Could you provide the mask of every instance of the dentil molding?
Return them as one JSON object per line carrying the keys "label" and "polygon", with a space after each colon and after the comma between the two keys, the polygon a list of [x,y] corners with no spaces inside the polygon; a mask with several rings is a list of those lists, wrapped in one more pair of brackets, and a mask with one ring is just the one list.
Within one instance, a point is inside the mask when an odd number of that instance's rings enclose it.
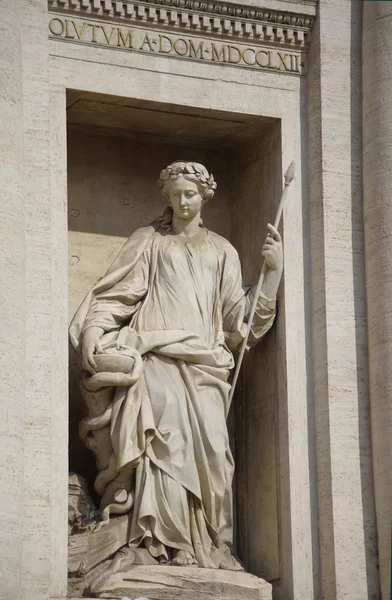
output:
{"label": "dentil molding", "polygon": [[211,35],[236,40],[257,42],[266,45],[280,46],[304,50],[308,46],[314,18],[308,15],[260,8],[221,1],[187,0],[145,0],[141,1],[95,0],[48,0],[48,12],[64,13],[82,17],[96,18],[100,20],[121,22],[125,25],[136,25],[155,26],[172,31],[193,33],[205,36]]}

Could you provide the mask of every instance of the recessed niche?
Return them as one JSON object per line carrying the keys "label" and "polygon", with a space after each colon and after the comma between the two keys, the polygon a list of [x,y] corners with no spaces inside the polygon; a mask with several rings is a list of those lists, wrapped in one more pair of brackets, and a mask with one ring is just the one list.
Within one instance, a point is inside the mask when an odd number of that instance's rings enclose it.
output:
{"label": "recessed niche", "polygon": [[[280,121],[247,114],[195,109],[179,106],[136,101],[126,98],[73,91],[67,93],[68,139],[69,288],[69,315],[70,319],[87,292],[104,273],[129,235],[140,226],[147,224],[164,211],[166,204],[156,185],[160,170],[177,159],[201,162],[213,173],[218,186],[215,196],[203,209],[203,221],[206,227],[229,239],[240,253],[245,283],[256,283],[261,265],[261,247],[266,234],[266,225],[273,217],[281,192],[281,144]],[[284,325],[283,321],[269,332],[261,344],[246,358],[241,379],[229,418],[229,427],[236,464],[234,488],[236,532],[235,537],[236,550],[249,571],[270,581],[279,577],[279,547],[277,469],[277,347]],[[70,421],[69,468],[87,478],[90,487],[96,473],[93,455],[78,440],[78,423],[84,415],[83,401],[79,392],[80,370],[75,353],[70,350]]]}

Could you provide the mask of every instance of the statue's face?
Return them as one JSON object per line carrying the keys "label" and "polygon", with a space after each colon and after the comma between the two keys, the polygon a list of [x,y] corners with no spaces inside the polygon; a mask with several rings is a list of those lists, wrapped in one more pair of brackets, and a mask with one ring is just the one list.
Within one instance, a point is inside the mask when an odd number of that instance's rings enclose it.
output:
{"label": "statue's face", "polygon": [[191,219],[199,213],[203,203],[203,199],[199,191],[197,184],[184,178],[183,176],[180,176],[168,183],[169,197],[173,211],[177,217],[188,220]]}

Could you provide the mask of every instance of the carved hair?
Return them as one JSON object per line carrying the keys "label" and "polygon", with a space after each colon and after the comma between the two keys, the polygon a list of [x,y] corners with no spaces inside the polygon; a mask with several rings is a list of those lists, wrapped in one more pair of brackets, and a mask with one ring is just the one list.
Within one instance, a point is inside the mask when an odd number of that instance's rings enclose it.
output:
{"label": "carved hair", "polygon": [[160,226],[163,230],[168,231],[168,232],[172,230],[172,225],[173,211],[172,207],[168,206],[160,217],[156,218]]}
{"label": "carved hair", "polygon": [[203,198],[204,202],[206,202],[212,198],[217,187],[217,185],[212,174],[211,175],[202,164],[194,162],[180,161],[176,161],[161,171],[159,178],[158,183],[163,195],[167,199],[169,199],[169,190],[167,184],[182,175],[184,178],[197,184],[199,191]]}

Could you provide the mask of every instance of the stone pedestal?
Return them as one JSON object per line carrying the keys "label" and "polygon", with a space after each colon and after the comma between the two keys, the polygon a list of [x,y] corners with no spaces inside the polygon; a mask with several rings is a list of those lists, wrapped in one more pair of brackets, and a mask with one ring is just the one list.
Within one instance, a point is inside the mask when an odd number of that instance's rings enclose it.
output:
{"label": "stone pedestal", "polygon": [[129,598],[146,597],[151,600],[272,600],[272,585],[248,573],[190,567],[152,566],[136,565],[131,567],[125,572],[116,573],[108,578],[95,592],[94,597],[111,599],[125,597]]}

